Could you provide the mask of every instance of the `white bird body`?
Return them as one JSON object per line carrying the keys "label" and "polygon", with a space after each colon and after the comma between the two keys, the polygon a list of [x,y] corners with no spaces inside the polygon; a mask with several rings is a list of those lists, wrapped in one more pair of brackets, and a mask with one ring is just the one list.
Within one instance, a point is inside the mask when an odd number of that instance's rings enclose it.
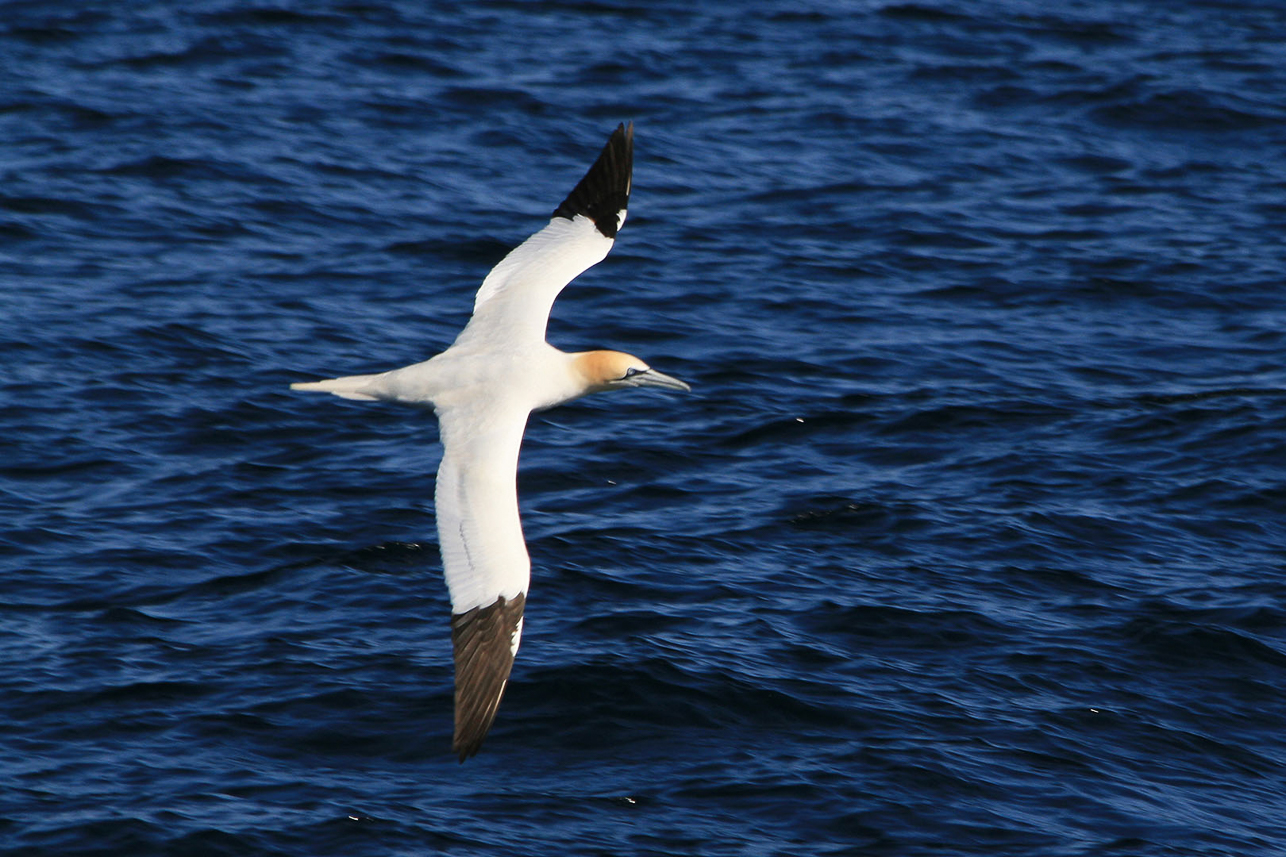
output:
{"label": "white bird body", "polygon": [[549,224],[507,255],[485,279],[477,293],[472,318],[450,348],[428,360],[388,372],[293,384],[293,389],[322,391],[360,401],[392,401],[434,408],[445,452],[438,472],[435,503],[442,559],[452,605],[456,674],[456,727],[453,746],[462,760],[477,751],[494,718],[519,642],[531,566],[522,532],[516,490],[516,467],[528,415],[592,392],[645,385],[687,390],[687,384],[653,370],[637,358],[615,351],[564,353],[545,342],[545,330],[553,301],[570,280],[605,257],[625,216],[632,171],[632,127],[620,126],[594,165],[555,213]]}

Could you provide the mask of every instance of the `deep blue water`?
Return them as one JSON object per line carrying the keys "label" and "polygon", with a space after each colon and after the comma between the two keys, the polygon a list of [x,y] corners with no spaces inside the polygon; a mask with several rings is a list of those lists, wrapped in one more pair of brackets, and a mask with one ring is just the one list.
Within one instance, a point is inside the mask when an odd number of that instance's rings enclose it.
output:
{"label": "deep blue water", "polygon": [[[1246,0],[895,2],[275,2],[39,2],[0,5],[0,852],[24,855],[1286,855],[1286,4]],[[507,249],[541,226],[619,122],[634,119],[638,138],[631,215],[611,256],[562,293],[549,330],[555,345],[623,348],[694,384],[692,396],[616,393],[535,416],[518,478],[534,574],[521,653],[497,723],[479,757],[460,766],[451,753],[451,643],[430,498],[439,450],[429,415],[290,393],[290,381],[393,368],[441,351],[467,319],[476,285]]]}

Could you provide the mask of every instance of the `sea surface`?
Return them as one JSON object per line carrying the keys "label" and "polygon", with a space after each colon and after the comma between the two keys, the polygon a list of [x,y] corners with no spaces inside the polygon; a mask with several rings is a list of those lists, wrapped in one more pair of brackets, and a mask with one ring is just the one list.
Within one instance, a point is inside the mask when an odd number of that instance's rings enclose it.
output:
{"label": "sea surface", "polygon": [[[448,2],[302,0],[109,2],[0,2],[0,853],[25,857],[263,855],[888,855],[1284,855],[1286,842],[1286,3],[1264,0],[872,0]],[[507,250],[540,228],[621,121],[637,123],[630,218],[609,258],[571,284],[554,308],[549,340],[566,349],[617,347],[693,384],[690,396],[634,391],[590,398],[532,417],[517,480],[534,571],[522,647],[498,720],[480,755],[461,766],[450,750],[453,664],[431,497],[440,449],[431,413],[289,392],[289,382],[398,367],[443,350],[467,320],[478,283]]]}

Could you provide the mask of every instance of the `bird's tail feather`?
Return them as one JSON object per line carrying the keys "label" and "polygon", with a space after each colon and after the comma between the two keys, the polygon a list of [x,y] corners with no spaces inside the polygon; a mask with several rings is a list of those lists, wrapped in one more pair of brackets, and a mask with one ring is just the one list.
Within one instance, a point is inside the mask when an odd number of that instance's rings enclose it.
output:
{"label": "bird's tail feather", "polygon": [[376,394],[372,382],[382,376],[378,375],[357,375],[352,376],[309,382],[299,382],[290,384],[290,388],[294,390],[328,392],[345,399],[361,401],[378,401],[380,397]]}

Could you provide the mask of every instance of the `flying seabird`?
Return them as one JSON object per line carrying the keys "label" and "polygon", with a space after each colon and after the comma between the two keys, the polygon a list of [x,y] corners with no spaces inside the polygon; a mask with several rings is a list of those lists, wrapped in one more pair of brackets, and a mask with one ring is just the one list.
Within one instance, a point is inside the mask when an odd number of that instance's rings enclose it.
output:
{"label": "flying seabird", "polygon": [[549,223],[508,254],[489,273],[476,294],[472,317],[450,348],[426,361],[383,373],[292,384],[292,389],[325,392],[358,401],[390,401],[432,407],[437,415],[444,452],[437,476],[435,502],[441,554],[451,601],[455,675],[455,721],[453,748],[462,762],[477,752],[494,719],[520,642],[531,565],[520,524],[516,487],[518,453],[529,414],[595,392],[646,386],[688,391],[688,384],[653,369],[637,357],[614,351],[563,352],[545,342],[546,325],[554,299],[571,280],[606,257],[625,218],[632,178],[633,126],[619,125],[591,168],[553,213]]}

